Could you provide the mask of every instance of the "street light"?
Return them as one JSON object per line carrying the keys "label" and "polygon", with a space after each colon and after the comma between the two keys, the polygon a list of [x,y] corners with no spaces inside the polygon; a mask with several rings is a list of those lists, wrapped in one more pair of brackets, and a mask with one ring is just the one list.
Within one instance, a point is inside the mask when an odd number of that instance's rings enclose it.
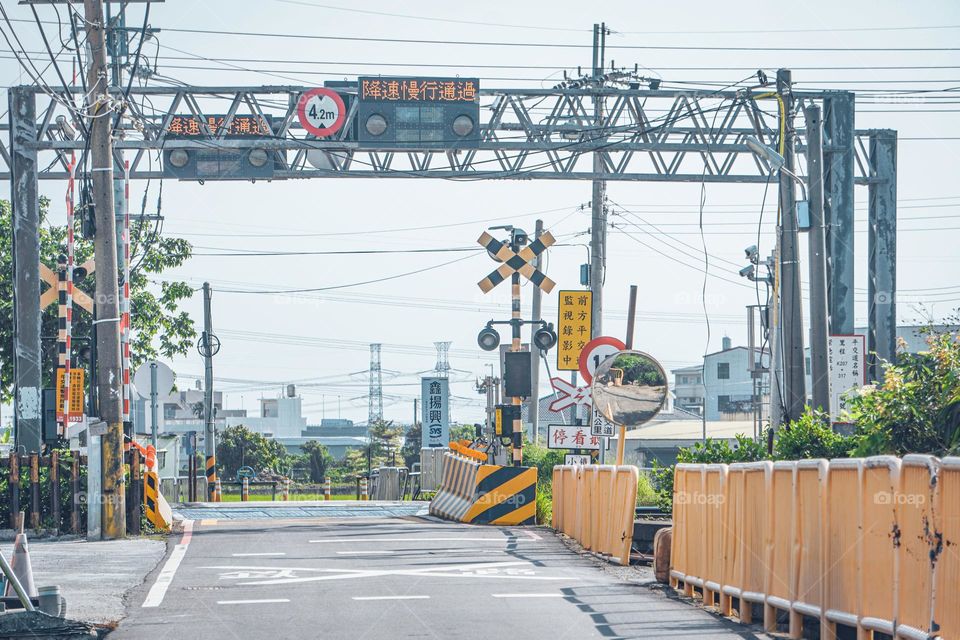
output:
{"label": "street light", "polygon": [[754,154],[766,162],[770,167],[770,172],[780,171],[793,178],[800,186],[803,195],[802,200],[807,201],[807,193],[805,183],[800,177],[785,167],[785,158],[771,147],[762,143],[754,137],[749,136],[744,139],[744,142]]}

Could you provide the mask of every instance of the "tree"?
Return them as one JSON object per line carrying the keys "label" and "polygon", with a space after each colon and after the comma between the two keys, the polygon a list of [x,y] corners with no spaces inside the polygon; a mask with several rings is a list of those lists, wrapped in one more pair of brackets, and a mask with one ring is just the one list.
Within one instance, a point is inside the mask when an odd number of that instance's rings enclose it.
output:
{"label": "tree", "polygon": [[[178,308],[181,301],[192,296],[194,290],[184,282],[156,280],[156,276],[169,269],[181,266],[192,255],[191,245],[185,239],[162,237],[150,221],[138,220],[131,223],[131,364],[134,368],[146,360],[160,356],[167,358],[186,353],[193,344],[196,334],[193,320]],[[9,401],[12,393],[13,377],[13,303],[12,209],[9,201],[0,200],[0,401]],[[41,223],[39,233],[41,262],[54,269],[59,256],[66,253],[66,227],[47,224],[50,201],[41,197],[40,206]],[[75,348],[74,361],[81,362],[77,357],[91,335],[92,318],[86,312],[78,310],[74,314],[73,332]],[[58,361],[56,340],[43,340],[41,365],[44,386],[53,386],[53,375]],[[53,304],[42,312],[41,336],[57,336],[58,308]],[[76,265],[80,264],[93,256],[93,242],[82,239],[77,232],[75,249]],[[90,273],[85,278],[74,280],[77,287],[92,295],[94,291],[95,274]]]}
{"label": "tree", "polygon": [[417,423],[404,433],[404,441],[401,453],[405,465],[412,470],[412,465],[420,460],[420,451],[422,443],[422,423]]}
{"label": "tree", "polygon": [[[371,460],[376,459],[386,464],[392,455],[396,453],[400,448],[400,437],[402,433],[402,428],[393,425],[393,421],[379,420],[370,425],[368,429],[369,431],[370,442],[368,446],[371,448]],[[380,465],[371,464],[371,468],[375,468]]]}
{"label": "tree", "polygon": [[301,449],[307,460],[311,481],[316,482],[323,482],[329,468],[333,462],[333,459],[326,447],[316,440],[310,440],[302,445]]}
{"label": "tree", "polygon": [[217,450],[217,461],[220,474],[225,478],[234,478],[241,466],[250,466],[258,473],[268,469],[277,471],[287,458],[286,448],[279,442],[252,431],[244,425],[236,425],[221,430],[218,435]]}

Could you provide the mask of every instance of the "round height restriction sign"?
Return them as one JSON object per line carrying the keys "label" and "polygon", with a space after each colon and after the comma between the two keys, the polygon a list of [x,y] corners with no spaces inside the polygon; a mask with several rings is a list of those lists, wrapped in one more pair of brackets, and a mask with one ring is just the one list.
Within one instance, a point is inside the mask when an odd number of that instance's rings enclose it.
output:
{"label": "round height restriction sign", "polygon": [[342,98],[335,91],[325,88],[314,88],[303,93],[298,104],[298,115],[301,125],[310,133],[319,137],[329,136],[337,132],[343,125],[346,118],[346,109]]}
{"label": "round height restriction sign", "polygon": [[602,336],[592,340],[585,345],[582,350],[579,359],[579,371],[581,375],[588,384],[592,383],[594,373],[599,365],[607,358],[614,355],[619,352],[626,349],[625,344],[617,338]]}

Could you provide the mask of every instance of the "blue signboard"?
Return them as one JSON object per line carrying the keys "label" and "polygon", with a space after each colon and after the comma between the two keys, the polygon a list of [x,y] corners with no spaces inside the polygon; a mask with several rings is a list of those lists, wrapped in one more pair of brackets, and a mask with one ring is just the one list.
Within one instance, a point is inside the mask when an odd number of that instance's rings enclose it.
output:
{"label": "blue signboard", "polygon": [[430,377],[421,378],[422,388],[422,448],[446,447],[449,443],[449,382],[448,378]]}

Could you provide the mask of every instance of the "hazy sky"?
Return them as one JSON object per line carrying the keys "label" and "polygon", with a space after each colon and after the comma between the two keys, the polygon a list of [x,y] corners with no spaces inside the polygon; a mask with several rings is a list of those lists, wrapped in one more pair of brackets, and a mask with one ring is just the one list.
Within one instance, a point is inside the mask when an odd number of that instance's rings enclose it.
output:
{"label": "hazy sky", "polygon": [[[483,87],[548,87],[590,60],[590,49],[545,46],[560,43],[590,45],[592,23],[603,21],[615,32],[608,39],[608,59],[669,81],[738,82],[754,69],[792,68],[799,88],[852,89],[875,95],[877,91],[960,88],[960,54],[956,51],[735,51],[619,48],[625,45],[756,47],[956,47],[960,30],[960,6],[955,2],[806,2],[783,7],[767,2],[603,2],[590,5],[565,1],[456,3],[427,0],[414,3],[270,0],[168,1],[151,7],[150,24],[162,31],[143,48],[165,76],[196,85],[309,85],[366,74],[480,76]],[[482,406],[472,383],[493,359],[476,348],[475,335],[488,319],[505,317],[509,286],[484,296],[475,285],[495,264],[483,254],[389,254],[369,256],[195,257],[169,276],[214,286],[214,323],[223,345],[214,366],[229,407],[256,411],[258,397],[274,397],[285,383],[297,381],[309,419],[338,416],[338,396],[343,417],[365,420],[368,342],[383,342],[385,417],[408,420],[420,385],[416,373],[434,368],[433,341],[452,340],[451,363],[455,370],[453,419],[481,420]],[[576,288],[589,225],[590,183],[344,179],[256,183],[163,183],[164,233],[189,238],[198,253],[217,253],[211,249],[279,251],[469,247],[489,224],[513,223],[532,232],[537,216],[567,245],[550,249],[549,272],[562,288]],[[754,243],[764,186],[706,185],[705,238],[711,264],[705,292],[712,336],[709,345],[701,300],[703,259],[697,223],[701,186],[611,182],[607,193],[615,212],[609,243],[605,333],[622,337],[629,284],[641,287],[636,344],[671,368],[697,362],[703,353],[718,349],[723,336],[745,343],[745,306],[756,299],[736,275],[746,246]],[[960,303],[960,189],[955,178],[960,132],[956,100],[938,98],[920,105],[915,95],[907,99],[858,98],[857,127],[899,130],[899,253],[900,321],[915,321],[927,312],[941,318]],[[325,40],[164,32],[168,28],[435,40],[541,43],[539,47],[479,46]],[[216,293],[217,289],[324,287],[386,277],[465,256],[464,260],[417,275],[323,293],[286,296]],[[866,188],[857,187],[857,324],[866,318]],[[194,352],[171,363],[184,388],[203,372],[199,356]],[[4,43],[0,71],[6,86],[28,81]],[[13,25],[29,52],[43,51],[36,24],[18,21]],[[54,221],[63,221],[63,183],[43,182],[40,190],[52,198]],[[764,218],[763,255],[771,249],[776,193],[771,189]],[[4,2],[11,19],[33,19],[29,7]],[[144,8],[134,3],[128,12],[128,26],[140,26]],[[202,299],[198,293],[185,307],[200,324]],[[135,182],[131,199],[138,212],[145,184]],[[156,211],[157,181],[150,185],[148,212]],[[556,293],[545,300],[548,319],[555,316]],[[52,7],[39,5],[42,20],[56,20]],[[2,184],[0,197],[9,198],[9,184]],[[45,25],[56,44],[56,26]]]}

